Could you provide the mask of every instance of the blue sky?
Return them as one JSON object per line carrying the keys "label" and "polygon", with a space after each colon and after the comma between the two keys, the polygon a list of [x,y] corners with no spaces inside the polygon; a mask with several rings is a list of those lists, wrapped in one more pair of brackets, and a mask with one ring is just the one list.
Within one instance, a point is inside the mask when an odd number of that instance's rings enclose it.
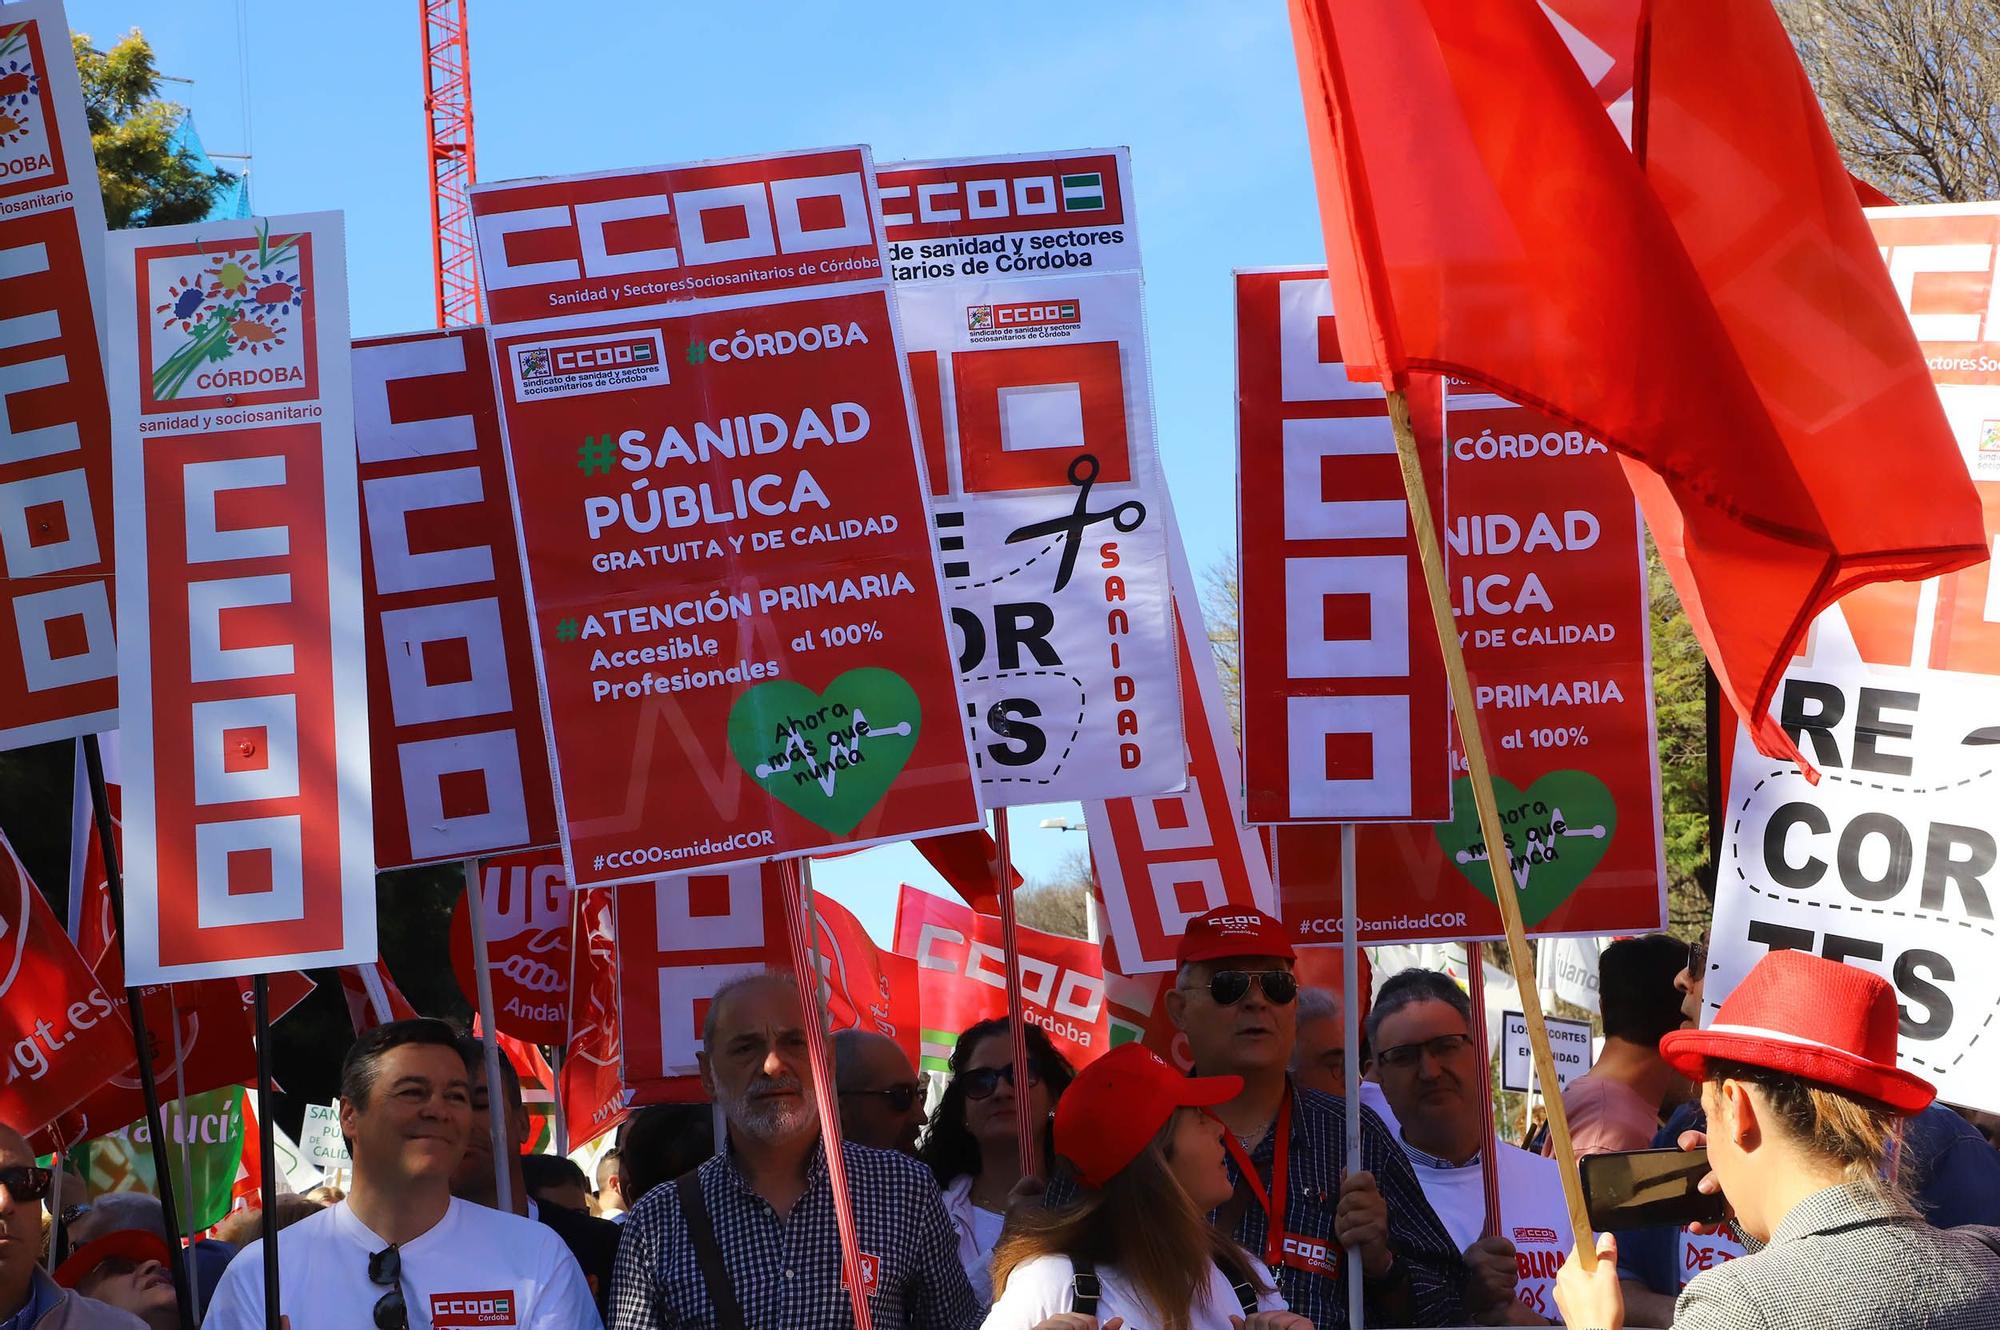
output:
{"label": "blue sky", "polygon": [[[488,181],[856,142],[871,144],[878,160],[1127,145],[1132,151],[1161,451],[1192,563],[1199,570],[1234,546],[1234,367],[1229,273],[1235,267],[1318,262],[1322,252],[1285,6],[1276,0],[1121,3],[751,3],[469,0],[478,176]],[[425,327],[433,317],[422,77],[416,0],[290,5],[245,0],[248,62],[239,59],[237,5],[219,0],[70,0],[71,25],[105,44],[136,25],[154,42],[162,71],[194,81],[169,90],[190,107],[210,152],[254,152],[252,204],[260,214],[340,208],[347,213],[353,327],[357,336]],[[941,887],[913,851],[897,846],[822,864],[815,879],[887,941],[898,881]],[[1076,807],[1015,811],[1015,859],[1032,878],[1084,839],[1035,827],[1043,816],[1081,816]]]}

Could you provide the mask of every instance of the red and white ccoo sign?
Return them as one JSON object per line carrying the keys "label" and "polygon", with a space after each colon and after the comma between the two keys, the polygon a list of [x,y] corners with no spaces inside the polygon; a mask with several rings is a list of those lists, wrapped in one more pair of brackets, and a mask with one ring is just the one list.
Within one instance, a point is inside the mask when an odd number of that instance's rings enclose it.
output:
{"label": "red and white ccoo sign", "polygon": [[0,750],[116,728],[117,666],[111,599],[113,560],[111,453],[100,331],[104,222],[90,139],[63,7],[57,0],[30,0],[8,6],[0,20],[0,229],[0,512]]}
{"label": "red and white ccoo sign", "polygon": [[113,233],[108,240],[112,322],[111,374],[120,559],[119,603],[129,983],[141,984],[361,963],[376,957],[359,522],[349,368],[343,226],[337,213]]}
{"label": "red and white ccoo sign", "polygon": [[355,429],[361,484],[376,860],[378,870],[554,844],[558,841],[546,744],[533,672],[514,518],[508,495],[486,331],[477,327],[359,341],[353,346]]}
{"label": "red and white ccoo sign", "polygon": [[[1382,388],[1348,380],[1340,360],[1329,286],[1323,271],[1282,270],[1237,273],[1242,712],[1247,816],[1251,822],[1443,820],[1451,815],[1448,696]],[[1441,454],[1426,463],[1434,507],[1441,507]]]}

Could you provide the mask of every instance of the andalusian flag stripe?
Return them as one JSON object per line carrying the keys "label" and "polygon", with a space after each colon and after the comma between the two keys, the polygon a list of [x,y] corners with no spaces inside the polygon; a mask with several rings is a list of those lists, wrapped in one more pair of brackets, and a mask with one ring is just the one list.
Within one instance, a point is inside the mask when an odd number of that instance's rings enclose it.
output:
{"label": "andalusian flag stripe", "polygon": [[1085,173],[1062,176],[1063,204],[1065,211],[1102,210],[1105,206],[1103,186],[1101,173]]}

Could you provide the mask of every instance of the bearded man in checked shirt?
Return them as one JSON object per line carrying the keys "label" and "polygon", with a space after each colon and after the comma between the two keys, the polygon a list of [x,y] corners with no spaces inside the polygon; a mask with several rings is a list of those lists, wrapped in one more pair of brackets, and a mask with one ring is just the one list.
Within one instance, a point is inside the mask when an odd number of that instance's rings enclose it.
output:
{"label": "bearded man in checked shirt", "polygon": [[[817,1110],[800,986],[790,974],[762,973],[725,984],[709,1005],[700,1060],[701,1080],[727,1119],[727,1145],[684,1182],[656,1186],[630,1211],[613,1270],[611,1330],[850,1330],[853,1322]],[[904,1155],[843,1142],[844,1160],[874,1326],[974,1330],[983,1316],[957,1258],[957,1239],[934,1181],[925,1166]],[[684,1201],[697,1195],[720,1257],[720,1269],[705,1272]],[[741,1322],[731,1325],[724,1309],[734,1302]],[[727,1286],[712,1288],[711,1272]]]}

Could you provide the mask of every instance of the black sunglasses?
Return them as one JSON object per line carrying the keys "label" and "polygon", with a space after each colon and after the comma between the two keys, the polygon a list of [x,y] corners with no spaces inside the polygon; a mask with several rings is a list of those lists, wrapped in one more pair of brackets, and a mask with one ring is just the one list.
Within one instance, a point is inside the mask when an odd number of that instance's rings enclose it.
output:
{"label": "black sunglasses", "polygon": [[908,1112],[922,1092],[919,1086],[904,1084],[881,1089],[853,1090],[843,1090],[839,1092],[841,1097],[856,1096],[878,1096],[883,1098],[895,1112]]}
{"label": "black sunglasses", "polygon": [[1701,941],[1691,943],[1689,947],[1687,969],[1692,979],[1700,980],[1706,970],[1709,946],[1708,940],[1705,936]]}
{"label": "black sunglasses", "polygon": [[1230,1006],[1242,1000],[1247,995],[1253,979],[1265,998],[1276,1006],[1288,1005],[1297,998],[1298,982],[1294,974],[1281,970],[1257,971],[1222,970],[1213,974],[1206,989],[1214,1003],[1223,1006]]}
{"label": "black sunglasses", "polygon": [[[972,1100],[983,1100],[990,1097],[996,1090],[1000,1081],[1004,1078],[1011,1088],[1016,1085],[1012,1063],[1000,1067],[969,1069],[961,1075],[966,1097]],[[1028,1072],[1028,1083],[1030,1087],[1040,1084],[1040,1074],[1031,1066]]]}
{"label": "black sunglasses", "polygon": [[1385,1066],[1398,1069],[1407,1069],[1417,1065],[1422,1054],[1428,1052],[1433,1059],[1440,1062],[1470,1045],[1471,1037],[1466,1034],[1451,1034],[1383,1049],[1375,1056]]}
{"label": "black sunglasses", "polygon": [[52,1177],[50,1170],[34,1166],[9,1166],[0,1168],[0,1186],[4,1186],[15,1201],[34,1202],[44,1199],[49,1193]]}
{"label": "black sunglasses", "polygon": [[400,1251],[395,1243],[383,1250],[370,1255],[368,1259],[368,1274],[371,1284],[388,1286],[388,1290],[373,1306],[373,1321],[378,1330],[409,1330],[407,1307],[400,1284]]}

